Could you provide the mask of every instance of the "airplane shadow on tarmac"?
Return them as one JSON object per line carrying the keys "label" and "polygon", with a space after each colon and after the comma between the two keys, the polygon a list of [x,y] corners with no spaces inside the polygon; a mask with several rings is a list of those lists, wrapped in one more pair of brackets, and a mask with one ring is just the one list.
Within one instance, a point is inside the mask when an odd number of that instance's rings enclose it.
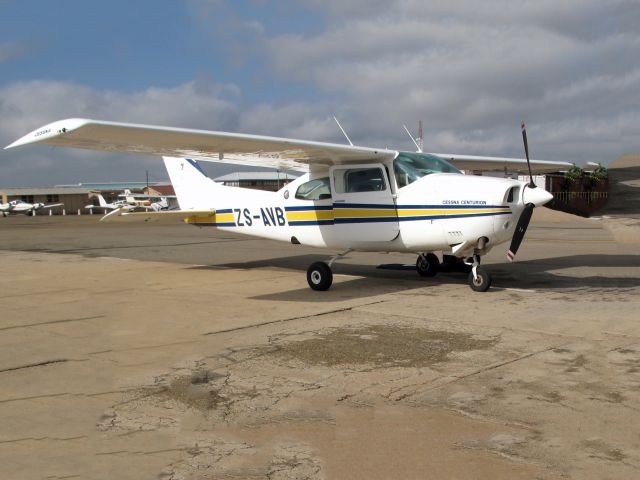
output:
{"label": "airplane shadow on tarmac", "polygon": [[[606,269],[620,267],[640,267],[640,256],[632,255],[599,255],[578,255],[528,260],[514,263],[486,264],[493,277],[493,285],[496,289],[505,288],[537,289],[555,291],[578,289],[594,289],[611,290],[630,289],[640,287],[640,276],[614,276],[606,273]],[[433,278],[420,278],[412,265],[385,265],[383,269],[375,265],[350,264],[347,258],[333,265],[334,274],[358,277],[349,280],[335,281],[328,293],[309,297],[309,289],[304,278],[304,288],[256,297],[262,299],[297,301],[326,301],[329,294],[338,296],[343,299],[363,297],[440,285],[466,285],[468,274],[461,272],[442,272]],[[326,261],[327,255],[299,255],[301,256],[271,258],[243,263],[231,263],[191,268],[232,269],[246,269],[263,268],[296,270],[304,274],[311,263],[318,261]],[[578,276],[574,270],[563,273],[562,269],[577,269],[582,269],[584,273]]]}
{"label": "airplane shadow on tarmac", "polygon": [[[606,269],[627,267],[636,268],[640,267],[640,255],[585,255],[577,255],[530,260],[508,264],[489,265],[494,278],[494,284],[501,287],[536,288],[551,290],[578,289],[601,289],[605,290],[628,289],[640,287],[640,276],[612,276]],[[581,269],[584,273],[575,275],[576,269]],[[562,272],[563,269],[575,269],[571,272]]]}
{"label": "airplane shadow on tarmac", "polygon": [[[317,292],[312,296],[306,281],[306,270],[312,263],[320,261],[327,261],[328,255],[299,255],[301,256],[270,258],[247,262],[190,267],[196,269],[259,269],[263,268],[291,270],[300,272],[300,285],[305,285],[301,288],[288,291],[256,296],[250,298],[267,300],[284,301],[324,302],[328,300],[344,300],[361,298],[421,288],[430,285],[435,286],[442,283],[438,277],[429,279],[420,278],[413,267],[411,271],[390,269],[380,270],[374,265],[351,264],[346,260],[339,261],[332,266],[334,277],[334,282],[331,288],[325,292]],[[341,275],[352,276],[356,278],[340,278]],[[458,283],[452,278],[445,283]],[[459,278],[460,283],[464,282],[466,275]]]}

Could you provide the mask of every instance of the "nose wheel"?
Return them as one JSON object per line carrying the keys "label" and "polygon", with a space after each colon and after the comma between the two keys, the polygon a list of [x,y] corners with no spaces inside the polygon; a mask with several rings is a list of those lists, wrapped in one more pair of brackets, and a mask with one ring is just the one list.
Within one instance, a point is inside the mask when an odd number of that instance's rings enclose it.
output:
{"label": "nose wheel", "polygon": [[480,266],[480,255],[474,254],[471,272],[468,277],[468,283],[472,290],[479,292],[483,292],[487,291],[490,287],[492,282],[492,278],[489,272],[485,268]]}

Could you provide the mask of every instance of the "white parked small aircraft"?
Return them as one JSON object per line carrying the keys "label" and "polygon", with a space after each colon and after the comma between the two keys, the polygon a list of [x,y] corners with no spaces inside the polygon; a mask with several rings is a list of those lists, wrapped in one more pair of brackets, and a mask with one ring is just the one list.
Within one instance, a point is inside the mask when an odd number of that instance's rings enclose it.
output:
{"label": "white parked small aircraft", "polygon": [[125,200],[120,200],[113,202],[107,203],[102,194],[98,194],[98,205],[89,204],[83,208],[88,209],[94,210],[92,209],[108,211],[120,209],[128,206],[128,202]]}
{"label": "white parked small aircraft", "polygon": [[128,189],[118,196],[126,198],[122,200],[107,203],[102,194],[97,195],[99,205],[88,204],[84,207],[85,209],[110,211],[122,209],[139,210],[137,209],[156,211],[165,210],[169,208],[167,197],[163,197],[139,194],[134,194]]}
{"label": "white parked small aircraft", "polygon": [[35,212],[42,209],[49,209],[65,205],[63,203],[49,204],[49,205],[41,203],[30,203],[19,200],[13,200],[7,203],[0,203],[0,211],[4,217],[10,214],[16,214],[35,215]]}
{"label": "white parked small aircraft", "polygon": [[[481,257],[497,245],[511,240],[508,257],[512,261],[521,243],[534,208],[548,202],[553,196],[534,184],[511,179],[464,175],[457,169],[545,172],[571,168],[570,163],[529,160],[524,123],[522,129],[527,160],[401,151],[252,135],[67,118],[45,126],[26,135],[5,148],[35,143],[100,150],[162,155],[177,196],[180,210],[157,212],[130,212],[125,209],[112,212],[102,220],[149,221],[180,218],[193,225],[211,227],[259,237],[343,251],[326,262],[314,262],[307,271],[307,281],[313,290],[327,290],[332,284],[331,264],[350,251],[411,252],[418,254],[416,265],[419,275],[432,276],[438,272],[439,261],[434,252],[448,253],[447,260],[465,261],[472,269],[468,279],[472,290],[485,291],[491,286],[491,276],[480,264]],[[195,159],[308,171],[276,193],[220,185],[211,180]]]}
{"label": "white parked small aircraft", "polygon": [[133,208],[155,211],[167,210],[169,206],[168,198],[172,196],[164,196],[144,194],[136,194],[127,189],[119,196],[125,198],[128,205]]}

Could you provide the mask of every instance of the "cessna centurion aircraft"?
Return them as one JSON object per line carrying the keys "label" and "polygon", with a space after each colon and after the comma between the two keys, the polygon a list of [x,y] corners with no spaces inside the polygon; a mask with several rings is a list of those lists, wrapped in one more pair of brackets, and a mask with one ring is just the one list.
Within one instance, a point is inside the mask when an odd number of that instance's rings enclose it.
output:
{"label": "cessna centurion aircraft", "polygon": [[48,205],[41,203],[30,203],[19,200],[13,200],[7,203],[0,203],[0,211],[4,217],[10,214],[23,214],[28,215],[30,214],[35,215],[35,211],[42,209],[48,209],[63,206],[63,203],[50,204]]}
{"label": "cessna centurion aircraft", "polygon": [[[350,251],[413,252],[418,255],[416,266],[419,275],[430,277],[438,273],[439,259],[433,252],[444,252],[446,262],[464,262],[472,268],[468,278],[472,290],[485,291],[491,286],[491,275],[480,265],[481,257],[497,245],[512,240],[507,257],[512,261],[522,241],[534,208],[548,202],[553,196],[535,184],[509,179],[463,175],[459,169],[524,171],[529,163],[529,173],[555,171],[572,167],[570,163],[529,160],[524,123],[522,129],[527,160],[401,151],[263,136],[67,118],[42,127],[14,142],[8,148],[34,143],[98,150],[162,155],[177,196],[180,210],[153,212],[131,212],[126,209],[115,210],[103,219],[114,221],[145,221],[181,218],[187,223],[271,239],[341,251],[327,262],[314,262],[307,271],[308,285],[315,290],[327,290],[332,284],[331,264]],[[195,159],[308,171],[275,193],[218,185],[206,175]]]}

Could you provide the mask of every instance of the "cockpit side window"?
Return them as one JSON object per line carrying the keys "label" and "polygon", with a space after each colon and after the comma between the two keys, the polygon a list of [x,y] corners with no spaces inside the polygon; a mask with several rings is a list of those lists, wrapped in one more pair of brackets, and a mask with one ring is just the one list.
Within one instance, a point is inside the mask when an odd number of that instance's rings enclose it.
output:
{"label": "cockpit side window", "polygon": [[331,198],[330,181],[329,177],[323,177],[325,178],[314,179],[304,183],[298,187],[295,196],[296,199],[305,200],[322,200]]}
{"label": "cockpit side window", "polygon": [[385,191],[387,187],[382,169],[375,166],[375,168],[366,168],[336,169],[334,172],[334,182],[337,193],[353,193],[379,191]]}
{"label": "cockpit side window", "polygon": [[431,154],[417,153],[401,152],[393,162],[394,172],[398,188],[402,188],[431,173],[461,173],[458,169],[440,157]]}

